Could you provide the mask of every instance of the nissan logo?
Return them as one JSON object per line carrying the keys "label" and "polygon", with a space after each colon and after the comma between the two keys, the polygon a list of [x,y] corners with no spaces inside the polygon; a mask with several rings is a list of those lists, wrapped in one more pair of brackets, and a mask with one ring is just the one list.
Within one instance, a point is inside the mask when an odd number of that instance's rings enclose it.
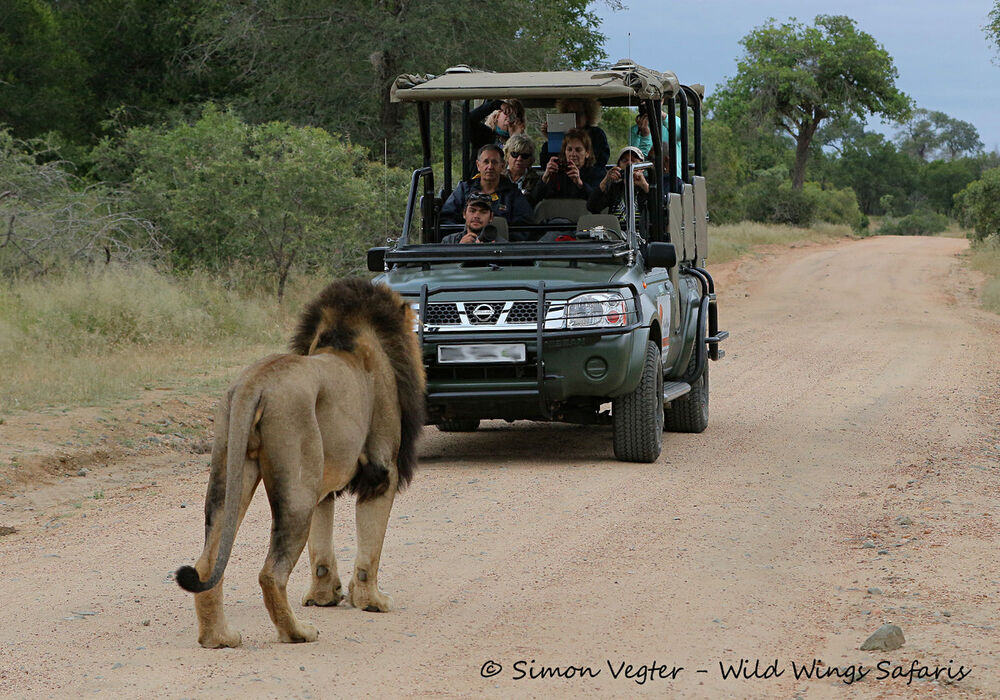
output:
{"label": "nissan logo", "polygon": [[473,313],[474,317],[480,322],[484,322],[488,320],[493,316],[494,310],[492,306],[488,304],[480,304],[474,308]]}

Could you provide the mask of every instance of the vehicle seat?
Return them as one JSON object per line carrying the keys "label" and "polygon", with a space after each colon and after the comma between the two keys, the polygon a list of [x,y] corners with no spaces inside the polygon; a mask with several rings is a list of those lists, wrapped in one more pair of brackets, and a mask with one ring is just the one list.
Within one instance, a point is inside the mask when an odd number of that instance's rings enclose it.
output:
{"label": "vehicle seat", "polygon": [[589,213],[581,216],[577,222],[577,229],[583,231],[599,227],[602,227],[617,234],[620,238],[624,238],[618,218],[614,215],[608,214],[597,214]]}
{"label": "vehicle seat", "polygon": [[544,199],[535,206],[535,222],[542,223],[557,219],[567,220],[571,223],[576,223],[580,217],[588,213],[586,199]]}

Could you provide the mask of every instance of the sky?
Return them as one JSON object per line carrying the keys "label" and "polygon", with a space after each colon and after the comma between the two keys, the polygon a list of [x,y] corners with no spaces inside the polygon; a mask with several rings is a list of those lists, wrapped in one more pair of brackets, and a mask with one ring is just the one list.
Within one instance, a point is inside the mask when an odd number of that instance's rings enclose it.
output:
{"label": "sky", "polygon": [[[810,26],[817,14],[846,15],[888,51],[898,71],[897,87],[911,97],[918,108],[940,111],[975,125],[987,150],[1000,150],[1000,68],[996,45],[990,46],[982,29],[994,0],[762,0],[751,2],[744,0],[623,0],[628,9],[613,12],[603,0],[596,0],[590,7],[602,20],[601,32],[607,36],[605,47],[610,62],[627,57],[648,68],[673,71],[683,84],[703,83],[707,95],[736,72],[737,60],[742,54],[741,38],[772,17],[783,23],[792,17]],[[892,136],[895,126],[881,126],[876,118],[869,126]]]}

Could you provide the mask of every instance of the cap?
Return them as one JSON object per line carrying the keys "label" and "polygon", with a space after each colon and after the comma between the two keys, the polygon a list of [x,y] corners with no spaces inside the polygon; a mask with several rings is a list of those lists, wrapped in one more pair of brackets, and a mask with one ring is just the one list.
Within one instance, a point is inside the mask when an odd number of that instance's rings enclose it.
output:
{"label": "cap", "polygon": [[616,163],[621,160],[621,159],[626,153],[630,152],[636,156],[641,160],[639,161],[645,160],[645,156],[638,147],[629,145],[622,148],[616,160]]}
{"label": "cap", "polygon": [[479,192],[472,192],[467,198],[465,203],[466,207],[472,206],[476,206],[487,209],[492,209],[492,198],[490,195]]}

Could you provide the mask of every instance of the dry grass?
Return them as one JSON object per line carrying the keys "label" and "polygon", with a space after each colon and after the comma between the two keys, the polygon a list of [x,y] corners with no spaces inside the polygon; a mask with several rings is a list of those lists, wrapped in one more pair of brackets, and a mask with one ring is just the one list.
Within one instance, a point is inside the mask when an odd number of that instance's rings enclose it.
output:
{"label": "dry grass", "polygon": [[768,245],[783,245],[803,241],[823,241],[853,236],[850,226],[820,223],[808,228],[773,225],[750,222],[737,223],[709,227],[709,262],[715,264],[723,263],[736,259],[758,247]]}
{"label": "dry grass", "polygon": [[145,268],[103,270],[97,274],[80,272],[0,286],[0,411],[29,410],[51,406],[98,405],[133,396],[144,387],[168,385],[183,388],[225,383],[235,370],[258,356],[283,349],[301,302],[317,291],[323,282],[303,283],[291,290],[280,309],[273,297],[262,292],[238,293],[226,289],[221,282],[201,275],[180,279]]}
{"label": "dry grass", "polygon": [[981,243],[974,244],[970,251],[969,260],[971,268],[984,273],[987,277],[982,292],[981,301],[984,308],[995,313],[1000,313],[1000,239],[994,236]]}
{"label": "dry grass", "polygon": [[[230,280],[193,276],[181,279],[145,268],[107,269],[97,274],[80,272],[33,281],[19,281],[0,286],[0,419],[5,412],[50,407],[100,405],[136,396],[144,387],[170,387],[191,392],[218,391],[240,368],[262,355],[283,350],[299,310],[328,280],[301,278],[287,289],[284,304],[279,307],[270,291]],[[822,225],[802,228],[746,223],[711,227],[711,263],[731,261],[761,246],[830,240],[853,235],[847,226]],[[983,292],[983,306],[1000,313],[1000,241],[975,246],[969,256],[971,266],[989,276]],[[243,292],[231,291],[233,286],[243,287]]]}

